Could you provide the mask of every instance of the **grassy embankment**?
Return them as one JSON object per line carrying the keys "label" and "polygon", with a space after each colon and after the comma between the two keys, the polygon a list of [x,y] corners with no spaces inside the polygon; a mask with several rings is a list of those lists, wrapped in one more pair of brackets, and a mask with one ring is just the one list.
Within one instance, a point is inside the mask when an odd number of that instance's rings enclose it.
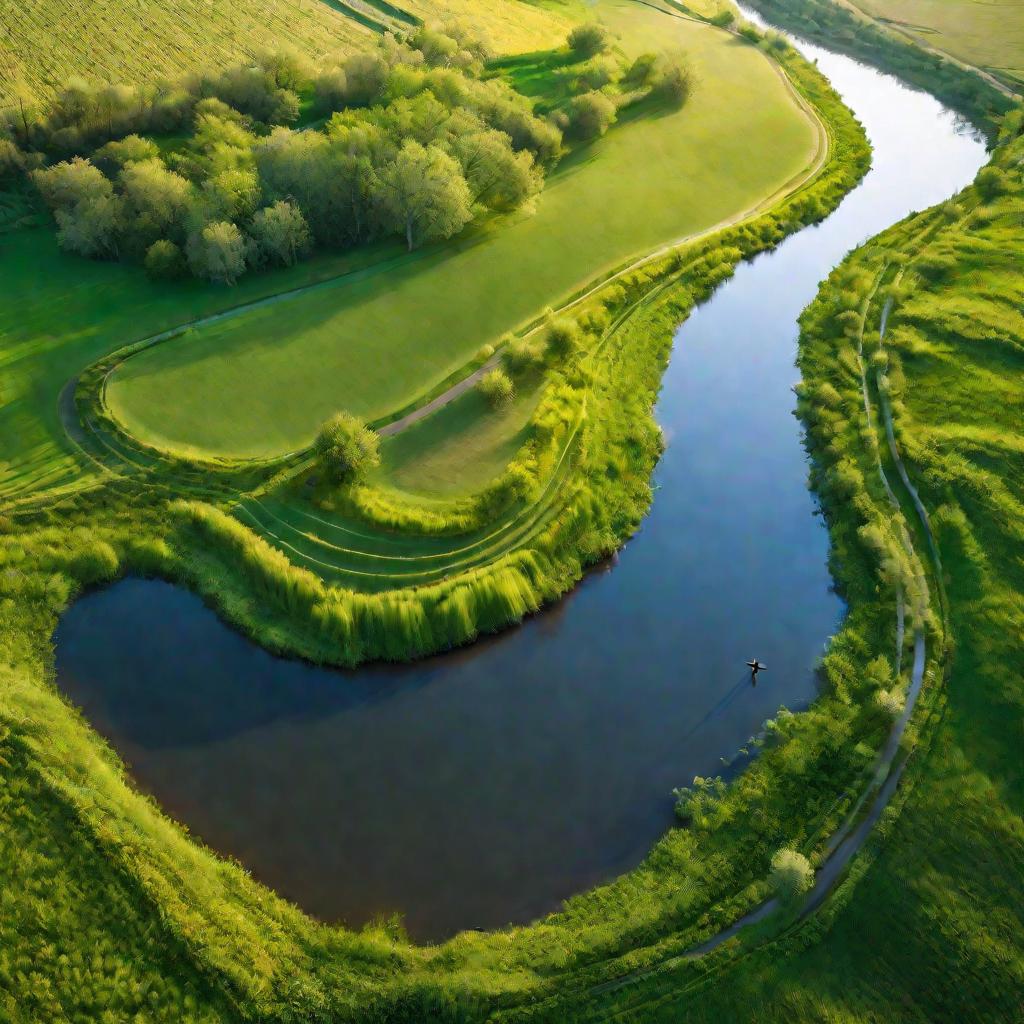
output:
{"label": "grassy embankment", "polygon": [[924,46],[941,50],[994,76],[1019,93],[1024,89],[1024,6],[1010,0],[981,3],[967,0],[855,0],[855,5],[867,14],[910,37]]}
{"label": "grassy embankment", "polygon": [[[595,999],[561,1019],[819,1021],[1018,1021],[1024,1001],[1024,901],[1020,881],[1024,867],[1024,697],[1019,670],[1024,620],[1022,450],[1024,327],[1020,265],[1024,188],[1019,114],[1007,122],[990,170],[949,204],[909,218],[850,255],[825,284],[802,320],[801,367],[806,386],[801,401],[837,550],[853,535],[868,487],[852,495],[837,488],[841,460],[877,448],[894,480],[883,422],[873,423],[867,447],[852,428],[863,408],[849,312],[860,300],[868,311],[865,350],[872,403],[889,402],[896,442],[933,525],[942,568],[948,637],[943,686],[932,691],[934,710],[896,801],[900,815],[889,819],[825,915],[789,940],[752,951],[738,964],[697,985],[684,970],[670,968],[626,990]],[[832,17],[823,5],[799,12],[772,4],[771,15],[811,36]],[[889,70],[920,67],[915,56],[893,58],[888,42],[877,51],[861,51]],[[905,488],[898,488],[904,516],[910,524],[917,518]],[[855,615],[878,600],[869,592],[851,604]],[[883,340],[879,336],[885,303],[894,302]],[[835,559],[837,579],[850,577],[846,559]],[[984,104],[973,112],[980,123],[992,124]],[[863,482],[875,476],[864,460]]]}
{"label": "grassy embankment", "polygon": [[[1024,419],[1024,286],[1021,281],[1024,140],[1010,133],[989,165],[1003,172],[994,179],[990,169],[950,203],[907,219],[855,252],[834,272],[802,319],[801,366],[806,386],[801,401],[818,461],[816,476],[839,548],[854,529],[872,475],[865,462],[859,494],[844,492],[839,466],[865,448],[854,424],[863,407],[847,309],[866,302],[865,358],[872,402],[892,406],[895,441],[929,515],[941,560],[949,634],[944,686],[934,689],[932,717],[902,785],[900,817],[890,820],[826,919],[785,945],[756,950],[712,985],[689,986],[686,974],[672,971],[579,1013],[578,1019],[603,1019],[617,1011],[625,1020],[782,1020],[1018,1021],[1024,996],[1024,760],[1024,692],[1018,667],[1024,654]],[[881,420],[871,430],[891,478],[896,481]],[[899,492],[908,523],[917,517],[904,488]],[[892,303],[884,338],[878,337],[887,302]]]}
{"label": "grassy embankment", "polygon": [[[418,1021],[480,1019],[491,1012],[590,988],[689,947],[765,897],[767,863],[777,846],[791,843],[820,858],[825,840],[854,804],[889,721],[873,700],[877,688],[895,683],[891,665],[866,666],[875,649],[892,649],[894,596],[850,620],[823,670],[830,683],[822,700],[808,714],[781,717],[767,732],[762,755],[733,787],[699,786],[682,801],[691,827],[670,832],[639,870],[579,898],[537,925],[489,935],[466,933],[434,950],[411,947],[389,926],[354,934],[317,925],[196,845],[127,786],[117,763],[40,677],[53,618],[78,584],[99,582],[124,569],[172,572],[175,554],[157,538],[166,527],[163,503],[121,480],[103,493],[12,524],[3,551],[14,572],[3,577],[8,599],[1,607],[6,662],[3,708],[10,762],[43,784],[87,831],[82,864],[53,892],[46,892],[36,856],[7,860],[11,954],[35,965],[46,986],[9,972],[23,1006],[57,1020],[104,1006],[118,1017],[146,1006],[161,1019],[306,1019]],[[666,257],[672,284],[680,271],[691,276],[639,312],[608,352],[615,373],[596,378],[594,397],[622,415],[597,418],[606,427],[594,450],[604,453],[603,476],[612,484],[630,452],[649,468],[655,452],[637,445],[679,317],[740,258],[778,240],[804,218],[818,218],[842,196],[867,162],[862,135],[816,74],[797,61],[793,69],[829,115],[835,143],[827,173],[779,208],[698,247],[700,267]],[[78,917],[105,920],[109,930],[124,936],[115,955],[96,959],[78,943]],[[23,850],[45,849],[53,828],[45,823],[22,838]],[[876,554],[864,548],[862,587],[876,590]],[[50,929],[43,931],[31,922],[39,899],[46,899]],[[23,816],[23,798],[39,813],[27,790],[5,805],[11,815]],[[624,499],[649,501],[646,475]],[[104,886],[108,894],[101,908],[81,896]],[[159,907],[159,918],[144,928],[149,906]],[[152,978],[162,973],[175,979],[158,989]]]}
{"label": "grassy embankment", "polygon": [[931,93],[950,107],[967,117],[991,138],[997,133],[999,117],[1013,107],[1013,99],[994,89],[992,84],[938,53],[922,50],[903,36],[859,15],[854,9],[825,0],[751,0],[749,5],[774,23],[781,25],[805,38],[878,67],[901,78],[909,84]]}
{"label": "grassy embankment", "polygon": [[[766,738],[763,756],[728,790],[700,787],[684,801],[691,828],[670,832],[639,870],[570,902],[565,911],[529,928],[489,935],[465,934],[437,949],[412,948],[391,926],[373,927],[359,934],[318,926],[251,881],[244,872],[201,849],[127,785],[118,762],[47,685],[48,641],[56,616],[80,585],[96,585],[125,570],[181,574],[180,554],[161,538],[173,536],[161,490],[142,476],[121,475],[103,489],[4,522],[0,635],[3,639],[5,794],[0,806],[20,856],[5,858],[3,976],[11,1006],[28,1019],[126,1019],[143,1010],[150,1019],[476,1020],[498,1005],[510,1006],[561,991],[580,991],[691,945],[763,898],[768,859],[779,845],[790,842],[815,857],[865,784],[865,770],[888,725],[872,699],[878,687],[894,685],[891,667],[865,668],[873,651],[892,645],[893,597],[851,619],[824,670],[831,686],[809,714],[781,717]],[[600,351],[608,365],[594,365],[587,397],[599,404],[587,485],[602,528],[617,541],[649,502],[648,476],[658,448],[649,413],[676,323],[743,256],[757,252],[833,206],[867,165],[863,137],[835,96],[809,67],[785,52],[781,56],[830,121],[834,143],[825,173],[771,212],[669,256],[596,298],[629,316]],[[270,624],[276,600],[304,598],[303,589],[254,591],[252,584],[274,583],[271,559],[246,580],[228,566],[225,587],[240,579],[239,598],[259,601]],[[865,549],[863,587],[876,588],[876,555]],[[573,558],[586,556],[585,535],[569,533]],[[636,305],[660,281],[670,287],[651,303]],[[304,609],[293,603],[284,620]]]}
{"label": "grassy embankment", "polygon": [[554,45],[565,33],[568,22],[556,3],[544,8],[517,0],[485,5],[467,0],[402,0],[273,0],[264,4],[187,0],[174,5],[126,0],[42,0],[25,4],[5,4],[0,11],[0,107],[49,98],[73,76],[117,82],[149,83],[190,72],[225,66],[264,49],[272,49],[287,41],[313,58],[338,50],[362,49],[374,34],[407,26],[411,21],[455,17],[468,19],[507,54]]}

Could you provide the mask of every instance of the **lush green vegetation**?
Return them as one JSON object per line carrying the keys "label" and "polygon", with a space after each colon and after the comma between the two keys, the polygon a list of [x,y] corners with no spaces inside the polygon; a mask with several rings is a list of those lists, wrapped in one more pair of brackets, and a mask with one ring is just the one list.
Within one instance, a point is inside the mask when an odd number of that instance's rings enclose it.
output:
{"label": "lush green vegetation", "polygon": [[[371,471],[375,443],[350,422],[325,432],[320,458],[346,464],[341,484],[302,454],[275,464],[193,463],[144,446],[106,418],[102,389],[111,344],[180,323],[182,303],[201,313],[224,303],[198,282],[155,286],[139,272],[55,256],[40,230],[13,243],[16,258],[34,244],[58,280],[18,277],[11,284],[83,315],[80,334],[63,344],[51,311],[36,308],[6,337],[3,425],[26,424],[7,483],[24,496],[0,519],[0,815],[9,856],[0,858],[0,1005],[11,1020],[605,1020],[1016,1020],[1024,987],[1024,935],[1020,648],[1022,629],[1020,376],[1022,352],[1020,117],[1009,117],[993,166],[953,203],[911,218],[844,260],[802,319],[800,406],[834,543],[833,571],[851,611],[822,664],[823,696],[803,715],[780,714],[756,741],[761,754],[732,785],[704,779],[677,793],[680,821],[636,871],[579,898],[534,926],[489,935],[466,933],[434,949],[410,946],[393,921],[353,933],[316,924],[195,843],[127,784],[119,762],[46,682],[55,617],[80,590],[132,571],[187,581],[267,646],[336,662],[434,649],[501,625],[572,584],[585,564],[621,544],[646,510],[660,439],[649,413],[676,323],[737,264],[829,211],[867,165],[862,135],[816,73],[783,47],[776,56],[828,124],[832,143],[825,169],[767,212],[665,253],[584,293],[571,309],[504,339],[502,366],[517,397],[492,410],[493,387],[471,391],[383,446],[381,468]],[[910,650],[894,645],[895,608],[902,601],[936,653],[905,744],[906,780],[870,845],[834,898],[807,923],[784,911],[699,961],[683,954],[771,894],[798,891],[869,784],[877,751],[902,703]],[[69,436],[92,467],[91,490],[33,498],[40,485],[72,478],[55,396],[70,374],[99,358],[83,376]],[[888,449],[884,412],[930,515],[943,571],[940,577],[907,552],[905,530],[922,556],[929,543]],[[343,266],[374,266],[372,251],[279,272],[297,284]],[[502,325],[453,350],[483,367]],[[127,301],[97,325],[87,319],[114,280]],[[479,463],[457,467],[455,445],[470,432],[479,437]],[[550,56],[509,63],[512,81],[534,80]],[[544,114],[564,109],[579,90],[559,79]],[[269,293],[270,275],[239,284],[240,302]],[[612,129],[590,154],[640,126],[640,120]]]}
{"label": "lush green vegetation", "polygon": [[[144,260],[148,274],[161,280],[181,277],[187,265],[195,275],[233,285],[249,267],[292,265],[307,254],[313,242],[341,250],[393,233],[403,237],[409,248],[459,233],[478,209],[508,212],[519,208],[542,187],[542,166],[556,161],[561,151],[561,132],[532,114],[529,103],[500,81],[480,81],[486,50],[454,23],[444,30],[420,27],[403,42],[388,34],[375,50],[354,54],[318,72],[296,53],[267,54],[254,65],[234,67],[140,102],[135,90],[125,88],[108,101],[106,91],[76,87],[60,93],[51,112],[38,125],[10,129],[25,151],[8,142],[9,161],[35,167],[30,176],[56,217],[60,247],[85,256]],[[300,117],[300,93],[316,87],[318,113],[332,116],[325,130],[286,128]],[[155,139],[134,132],[179,129],[190,128],[165,155]],[[38,167],[46,152],[91,154]],[[661,87],[665,72],[647,84],[647,94]],[[621,98],[624,104],[646,94],[638,91]]]}
{"label": "lush green vegetation", "polygon": [[[466,231],[455,246],[427,248],[409,258],[385,261],[293,299],[239,313],[126,359],[112,373],[107,393],[110,408],[136,438],[178,451],[264,457],[308,445],[319,423],[341,408],[374,421],[405,407],[464,366],[481,345],[527,325],[545,305],[562,302],[584,283],[664,244],[701,231],[754,206],[804,173],[820,142],[815,126],[794,106],[785,83],[755,46],[741,46],[727,33],[615,0],[602,9],[612,27],[630,26],[621,43],[629,60],[662,49],[667,37],[685,48],[701,83],[680,111],[638,108],[602,138],[577,150],[553,172],[533,214],[521,213]],[[241,365],[245,365],[245,387],[236,386]]]}
{"label": "lush green vegetation", "polygon": [[[4,668],[0,713],[7,729],[4,812],[27,829],[19,848],[40,853],[3,861],[6,908],[5,981],[17,1005],[54,1019],[204,1019],[464,1020],[495,1013],[564,1016],[575,998],[591,1002],[594,987],[685,949],[767,895],[771,858],[787,846],[817,862],[827,837],[855,804],[889,720],[874,695],[899,685],[894,667],[869,666],[877,649],[892,647],[893,603],[881,601],[852,616],[823,671],[829,683],[824,699],[807,715],[781,715],[764,736],[762,755],[733,787],[704,783],[678,797],[688,828],[671,831],[639,870],[578,899],[534,927],[489,935],[467,933],[437,948],[413,948],[392,924],[355,934],[315,924],[254,883],[242,870],[205,852],[127,785],[118,762],[47,684],[48,642],[57,614],[81,587],[99,585],[122,572],[152,573],[189,581],[272,647],[311,650],[329,658],[410,652],[500,623],[572,583],[584,563],[614,548],[636,525],[650,500],[649,476],[661,442],[650,412],[676,323],[742,260],[825,215],[865,170],[869,154],[859,129],[816,72],[790,52],[777,51],[789,75],[828,122],[832,142],[823,170],[770,210],[673,250],[606,283],[516,346],[506,370],[522,397],[541,373],[550,381],[529,413],[532,436],[514,460],[520,484],[553,496],[529,542],[446,585],[382,597],[339,591],[293,565],[226,513],[241,494],[276,501],[311,471],[301,459],[282,466],[188,464],[142,447],[104,421],[97,400],[102,362],[83,377],[74,438],[104,486],[8,508],[0,542],[0,633]],[[67,820],[79,855],[57,879],[45,868],[59,820]],[[860,544],[863,592],[876,592],[877,551]],[[28,968],[56,957],[43,983]],[[510,516],[528,493],[489,513]],[[44,819],[39,793],[50,794],[54,813]],[[94,940],[91,923],[117,939]],[[47,929],[39,926],[39,901],[45,900]]]}
{"label": "lush green vegetation", "polygon": [[972,2],[947,2],[943,0],[857,0],[857,5],[868,14],[909,35],[925,47],[940,49],[997,77],[1019,93],[1024,86],[1024,12],[1019,4],[1011,2],[978,3]]}
{"label": "lush green vegetation", "polygon": [[364,48],[376,33],[407,27],[410,23],[464,16],[503,53],[520,52],[553,45],[569,30],[561,5],[543,6],[512,0],[490,5],[466,0],[411,0],[402,3],[383,0],[276,0],[260,4],[202,0],[185,0],[175,5],[127,0],[42,0],[29,4],[6,4],[0,12],[0,112],[50,98],[76,76],[108,82],[127,81],[142,85],[180,77],[185,72],[223,67],[288,42],[311,57],[320,58],[340,49],[352,51]]}
{"label": "lush green vegetation", "polygon": [[[931,520],[941,562],[948,641],[943,686],[932,691],[933,710],[905,777],[899,818],[891,820],[822,921],[788,940],[751,950],[736,967],[715,976],[715,984],[693,985],[686,969],[671,969],[603,1003],[579,1019],[603,1019],[615,1012],[643,1021],[748,1019],[753,1006],[760,1021],[823,1020],[1018,1020],[1024,983],[1024,890],[1024,767],[1020,755],[1024,700],[1019,671],[1024,620],[1021,380],[1024,340],[1019,255],[1024,238],[1020,216],[1024,187],[1019,171],[1024,148],[1018,113],[1005,124],[1003,142],[975,185],[942,206],[908,219],[855,252],[834,272],[802,319],[801,366],[805,384],[801,399],[817,461],[816,475],[840,549],[854,535],[869,492],[884,509],[877,473],[865,453],[876,446],[890,479],[896,482],[882,420],[873,424],[874,441],[865,449],[860,369],[855,349],[861,320],[851,310],[865,310],[864,360],[872,403],[892,406],[896,442]],[[901,488],[906,523],[913,524],[917,513]],[[878,336],[886,304],[892,304],[884,337]],[[856,482],[845,463],[860,465]],[[845,579],[844,558],[836,566]]]}
{"label": "lush green vegetation", "polygon": [[997,132],[998,117],[1012,108],[1012,100],[992,83],[975,74],[965,72],[962,67],[940,54],[922,50],[907,39],[859,16],[849,7],[827,0],[751,0],[751,6],[773,21],[808,39],[875,65],[936,96],[950,107],[962,113],[991,136]]}

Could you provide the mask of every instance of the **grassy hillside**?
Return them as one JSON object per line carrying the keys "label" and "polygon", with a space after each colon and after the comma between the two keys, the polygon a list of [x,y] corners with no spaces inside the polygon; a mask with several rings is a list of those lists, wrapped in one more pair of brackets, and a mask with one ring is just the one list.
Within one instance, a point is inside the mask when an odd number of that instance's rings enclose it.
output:
{"label": "grassy hillside", "polygon": [[227,65],[262,49],[279,47],[284,41],[315,57],[336,50],[361,48],[378,32],[404,24],[401,12],[424,20],[462,17],[488,36],[499,52],[517,52],[549,46],[565,34],[566,20],[556,9],[546,9],[515,0],[413,0],[409,3],[368,0],[184,0],[171,5],[150,0],[29,0],[0,6],[0,106],[11,106],[21,97],[29,100],[49,97],[73,75],[118,82],[144,83],[197,70]]}
{"label": "grassy hillside", "polygon": [[[943,699],[927,747],[908,769],[906,806],[863,868],[863,877],[816,940],[754,953],[711,985],[685,993],[678,972],[604,1003],[583,1019],[604,1019],[617,1009],[629,1020],[710,1022],[724,1020],[792,1021],[1019,1022],[1024,1002],[1024,693],[1019,666],[1024,658],[1024,293],[1019,263],[1024,237],[1020,216],[1024,194],[1019,168],[1024,138],[997,156],[1007,190],[998,196],[972,187],[951,204],[886,232],[842,264],[804,317],[802,366],[810,395],[840,395],[848,410],[860,404],[859,382],[843,352],[842,288],[881,286],[865,332],[874,398],[879,386],[891,395],[898,445],[932,520],[944,572],[952,644]],[[810,414],[820,430],[827,425],[833,451],[842,432],[833,398],[828,408],[812,401]],[[887,296],[895,299],[883,343],[874,342]]]}
{"label": "grassy hillside", "polygon": [[111,377],[107,396],[112,409],[137,436],[158,445],[240,455],[264,455],[288,451],[309,442],[318,424],[341,407],[373,419],[404,406],[465,363],[481,345],[522,324],[603,271],[753,207],[802,172],[820,144],[817,130],[764,54],[718,30],[622,0],[606,0],[596,10],[620,35],[627,54],[685,46],[700,83],[682,110],[626,119],[608,135],[564,161],[550,178],[533,214],[393,266],[382,266],[309,294],[225,320],[127,359]]}
{"label": "grassy hillside", "polygon": [[1024,6],[1016,0],[993,0],[983,3],[972,0],[855,0],[857,6],[866,13],[889,24],[926,45],[942,50],[966,62],[990,72],[1019,92],[1024,88]]}
{"label": "grassy hillside", "polygon": [[[254,882],[239,866],[212,856],[132,789],[119,761],[50,686],[46,672],[54,618],[80,585],[100,585],[121,570],[169,573],[178,557],[162,540],[169,522],[161,481],[124,475],[98,493],[6,519],[0,542],[0,724],[0,756],[5,760],[0,811],[25,832],[17,835],[19,856],[0,859],[5,920],[13,921],[0,953],[0,982],[10,999],[1,1008],[14,1020],[260,1020],[463,1024],[488,1018],[500,1008],[537,1006],[555,991],[586,989],[696,941],[765,896],[767,863],[780,841],[798,844],[813,854],[848,810],[864,769],[864,752],[882,736],[884,721],[848,696],[855,680],[805,714],[780,718],[750,771],[726,793],[692,794],[693,827],[671,830],[642,867],[570,903],[535,926],[488,934],[466,932],[440,947],[413,947],[390,921],[356,932],[316,924]],[[611,374],[602,373],[601,408],[594,414],[596,475],[610,493],[617,518],[634,502],[649,501],[650,456],[641,452],[642,479],[622,481],[628,454],[654,435],[649,413],[676,325],[693,304],[730,273],[735,260],[772,246],[806,219],[822,217],[865,170],[869,153],[857,125],[810,67],[785,54],[787,65],[830,122],[836,143],[822,176],[770,212],[660,260],[666,289],[646,290],[657,275],[636,275],[629,294],[619,286],[615,304],[637,313],[606,352]],[[884,606],[875,620],[859,618],[859,644],[892,640],[893,608]],[[256,581],[242,598],[270,623],[277,599]],[[846,635],[840,667],[865,660]],[[81,855],[61,861],[63,836]],[[215,582],[227,591],[234,583],[227,573]],[[217,557],[216,550],[204,544],[195,553]],[[57,811],[43,814],[49,798]]]}

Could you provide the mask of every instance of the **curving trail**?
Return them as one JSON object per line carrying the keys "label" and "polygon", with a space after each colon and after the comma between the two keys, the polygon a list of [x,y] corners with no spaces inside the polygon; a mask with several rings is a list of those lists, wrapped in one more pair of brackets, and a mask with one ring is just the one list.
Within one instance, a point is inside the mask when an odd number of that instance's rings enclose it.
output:
{"label": "curving trail", "polygon": [[[805,920],[820,908],[844,876],[849,864],[865,845],[896,791],[910,756],[897,761],[901,744],[922,688],[928,659],[927,637],[918,623],[914,631],[913,657],[904,708],[895,722],[872,768],[871,781],[848,815],[843,825],[825,844],[826,856],[800,909],[798,920]],[[597,995],[638,983],[659,973],[671,970],[684,962],[708,955],[739,935],[744,929],[761,922],[780,909],[779,901],[773,897],[749,911],[730,925],[686,952],[667,959],[653,966],[592,987],[588,992]],[[920,498],[900,454],[893,431],[891,406],[884,390],[879,389],[879,410],[890,453],[906,492],[918,515],[920,526],[928,544],[935,578],[941,579],[941,563],[926,508]],[[872,437],[876,437],[878,425],[872,413],[867,374],[862,354],[863,338],[870,304],[885,274],[884,269],[865,301],[860,325],[858,351],[866,424]],[[887,478],[876,441],[874,445],[875,462],[888,498],[898,513],[900,503]],[[888,298],[880,315],[879,338],[884,341],[891,304]],[[903,639],[905,601],[901,595],[897,608],[897,637]],[[916,563],[917,557],[909,530],[903,527],[902,536],[907,553]],[[918,585],[928,586],[922,577]],[[898,642],[898,650],[902,655],[902,643]]]}

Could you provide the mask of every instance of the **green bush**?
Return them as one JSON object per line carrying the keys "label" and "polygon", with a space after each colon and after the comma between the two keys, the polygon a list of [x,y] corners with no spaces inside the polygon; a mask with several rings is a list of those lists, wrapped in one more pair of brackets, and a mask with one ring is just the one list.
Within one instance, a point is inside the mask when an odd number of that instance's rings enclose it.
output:
{"label": "green bush", "polygon": [[120,561],[117,554],[111,545],[103,540],[94,540],[73,554],[69,567],[70,572],[82,585],[89,586],[110,581],[115,578],[120,570]]}
{"label": "green bush", "polygon": [[497,410],[505,408],[512,402],[515,396],[515,390],[513,382],[505,372],[496,368],[483,375],[477,385],[481,393],[486,399],[493,409]]}
{"label": "green bush", "polygon": [[604,26],[598,23],[587,23],[574,27],[568,36],[567,40],[570,50],[582,58],[589,58],[608,49],[610,42],[609,32]]}
{"label": "green bush", "polygon": [[777,851],[772,858],[769,880],[773,890],[780,901],[786,904],[793,904],[812,887],[814,878],[814,872],[807,858],[796,850],[784,848]]}
{"label": "green bush", "polygon": [[580,337],[580,331],[577,321],[571,318],[565,317],[551,320],[545,332],[545,342],[548,353],[555,359],[560,361],[566,359],[573,354],[579,345]]}
{"label": "green bush", "polygon": [[183,277],[187,268],[184,255],[180,247],[171,241],[163,239],[155,242],[147,249],[144,264],[147,275],[154,280],[173,280]]}
{"label": "green bush", "polygon": [[591,140],[604,134],[616,119],[616,107],[613,101],[602,92],[592,91],[572,98],[569,110],[569,124],[572,134],[577,138],[583,140]]}
{"label": "green bush", "polygon": [[527,338],[515,338],[505,348],[503,354],[503,362],[507,370],[514,375],[520,375],[538,366],[543,362],[544,354],[542,347],[538,343]]}
{"label": "green bush", "polygon": [[380,464],[380,439],[378,434],[366,426],[365,422],[349,413],[341,412],[322,425],[314,442],[314,451],[327,476],[335,482],[345,482],[358,479]]}

